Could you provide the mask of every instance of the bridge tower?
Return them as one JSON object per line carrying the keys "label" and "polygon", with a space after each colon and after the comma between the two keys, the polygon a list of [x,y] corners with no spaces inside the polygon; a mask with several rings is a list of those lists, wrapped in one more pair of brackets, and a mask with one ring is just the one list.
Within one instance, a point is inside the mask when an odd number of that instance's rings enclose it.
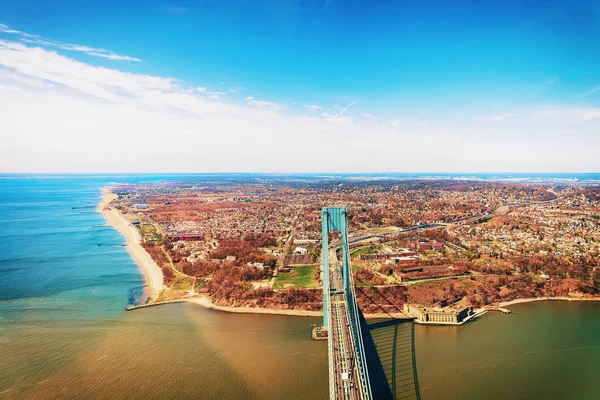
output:
{"label": "bridge tower", "polygon": [[334,208],[326,207],[322,209],[322,253],[323,291],[323,328],[327,330],[329,326],[328,315],[329,317],[330,285],[329,262],[329,252],[328,233],[334,231],[339,231],[341,236],[342,262],[342,275],[344,288],[347,292],[350,288],[350,275],[349,270],[350,266],[348,250],[348,229],[347,208]]}

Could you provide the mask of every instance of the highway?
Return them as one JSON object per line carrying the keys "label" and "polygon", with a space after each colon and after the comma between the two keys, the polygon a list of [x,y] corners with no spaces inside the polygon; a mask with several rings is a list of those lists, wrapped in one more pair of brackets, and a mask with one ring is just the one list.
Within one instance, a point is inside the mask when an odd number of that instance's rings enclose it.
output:
{"label": "highway", "polygon": [[404,229],[396,231],[384,233],[376,234],[372,234],[363,236],[355,237],[350,237],[348,242],[350,246],[354,246],[363,241],[374,238],[382,238],[398,234],[403,233],[419,230],[435,228],[450,225],[445,223],[433,223],[427,224],[419,225]]}
{"label": "highway", "polygon": [[334,399],[354,400],[370,398],[370,390],[364,388],[361,378],[360,370],[361,366],[357,364],[356,344],[352,332],[348,303],[345,296],[341,272],[335,250],[331,249],[329,258],[330,264],[330,323],[329,332],[333,357],[333,381],[334,385],[332,393]]}

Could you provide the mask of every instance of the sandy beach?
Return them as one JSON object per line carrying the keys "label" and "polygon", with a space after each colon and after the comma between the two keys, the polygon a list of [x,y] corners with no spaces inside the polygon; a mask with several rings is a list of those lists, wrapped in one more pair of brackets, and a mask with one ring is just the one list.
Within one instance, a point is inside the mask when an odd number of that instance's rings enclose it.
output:
{"label": "sandy beach", "polygon": [[111,190],[111,188],[104,188],[102,191],[101,201],[96,210],[101,213],[107,221],[108,225],[114,228],[122,234],[126,239],[126,247],[142,271],[144,275],[148,288],[148,293],[150,301],[156,301],[160,292],[166,288],[163,284],[163,277],[161,269],[154,261],[141,245],[141,236],[138,230],[125,219],[118,211],[110,207],[109,203],[117,197]]}

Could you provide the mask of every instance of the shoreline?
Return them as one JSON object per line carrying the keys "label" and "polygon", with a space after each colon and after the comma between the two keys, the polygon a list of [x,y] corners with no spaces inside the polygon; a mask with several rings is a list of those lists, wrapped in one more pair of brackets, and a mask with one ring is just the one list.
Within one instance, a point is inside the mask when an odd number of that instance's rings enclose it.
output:
{"label": "shoreline", "polygon": [[[222,312],[245,314],[255,314],[274,315],[291,316],[314,317],[323,318],[323,312],[321,311],[295,310],[275,309],[252,307],[241,307],[221,306],[214,304],[208,296],[203,296],[201,297],[187,298],[185,302],[196,304],[204,308]],[[374,313],[370,314],[363,314],[366,319],[402,319],[413,320],[402,313],[392,313],[388,314],[384,313]]]}
{"label": "shoreline", "polygon": [[187,298],[186,302],[199,305],[204,308],[222,312],[246,314],[256,314],[279,315],[293,316],[316,317],[322,317],[323,313],[320,311],[296,310],[281,310],[265,308],[251,307],[243,307],[221,306],[214,304],[208,296],[200,296],[202,297]]}
{"label": "shoreline", "polygon": [[135,227],[128,222],[120,213],[119,211],[109,206],[110,202],[117,198],[110,187],[106,187],[102,189],[101,200],[96,209],[97,211],[103,215],[107,222],[107,226],[110,226],[119,232],[126,240],[125,246],[143,274],[148,290],[148,298],[151,302],[156,301],[160,292],[166,288],[163,284],[163,275],[161,269],[141,245],[141,236]]}
{"label": "shoreline", "polygon": [[498,307],[506,307],[517,304],[521,304],[540,301],[570,301],[568,302],[577,301],[596,301],[596,302],[600,301],[600,297],[595,297],[587,298],[581,297],[577,298],[565,296],[560,296],[556,297],[549,297],[531,298],[527,298],[517,299],[510,301],[498,303]]}
{"label": "shoreline", "polygon": [[[184,302],[196,304],[204,308],[222,312],[246,314],[258,314],[273,315],[292,316],[323,317],[322,311],[294,310],[289,310],[273,309],[253,307],[241,307],[221,306],[214,304],[208,296],[188,298]],[[485,306],[479,309],[468,319],[459,324],[451,324],[454,325],[462,325],[467,322],[475,319],[487,313],[488,311],[513,305],[541,301],[593,301],[600,302],[600,297],[594,298],[573,298],[565,296],[555,297],[525,298],[500,303],[496,306]],[[375,319],[402,319],[413,320],[403,313],[371,313],[373,314],[363,314],[366,320]]]}

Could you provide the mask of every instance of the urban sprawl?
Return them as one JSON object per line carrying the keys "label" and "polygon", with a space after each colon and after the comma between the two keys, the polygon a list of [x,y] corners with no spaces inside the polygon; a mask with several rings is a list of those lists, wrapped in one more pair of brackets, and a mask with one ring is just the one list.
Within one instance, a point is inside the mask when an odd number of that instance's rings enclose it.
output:
{"label": "urban sprawl", "polygon": [[142,185],[121,185],[114,190],[119,197],[110,204],[141,232],[144,247],[162,269],[165,288],[157,300],[169,300],[194,296],[209,296],[212,303],[223,306],[317,311],[322,308],[322,281],[320,261],[321,207],[348,207],[351,261],[358,303],[363,313],[423,317],[418,313],[429,309],[431,321],[457,322],[456,315],[469,314],[471,310],[518,299],[548,297],[590,298],[600,294],[600,187],[592,184],[562,183],[547,184],[444,180],[372,181],[326,181],[307,183],[285,183],[274,180],[259,183],[171,182]]}

